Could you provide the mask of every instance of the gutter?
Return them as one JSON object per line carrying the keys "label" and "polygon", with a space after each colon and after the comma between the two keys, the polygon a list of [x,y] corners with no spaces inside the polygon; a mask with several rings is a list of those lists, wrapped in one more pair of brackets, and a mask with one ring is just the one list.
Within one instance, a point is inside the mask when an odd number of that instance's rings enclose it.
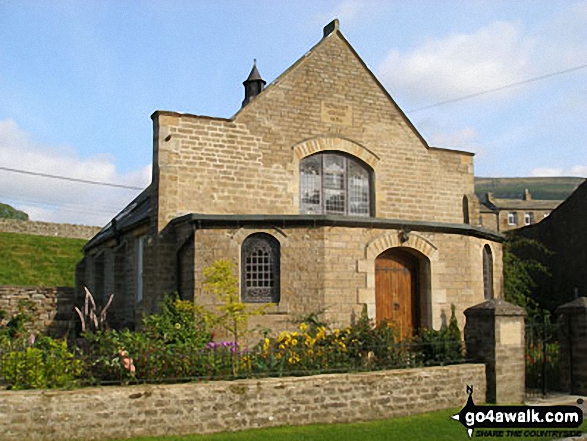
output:
{"label": "gutter", "polygon": [[466,224],[459,224],[380,218],[370,218],[329,215],[217,215],[192,213],[173,219],[168,225],[176,225],[184,223],[191,223],[198,229],[224,228],[257,227],[301,228],[305,227],[315,228],[329,226],[353,228],[396,229],[423,232],[433,232],[471,236],[498,242],[503,242],[505,238],[503,234],[487,229]]}

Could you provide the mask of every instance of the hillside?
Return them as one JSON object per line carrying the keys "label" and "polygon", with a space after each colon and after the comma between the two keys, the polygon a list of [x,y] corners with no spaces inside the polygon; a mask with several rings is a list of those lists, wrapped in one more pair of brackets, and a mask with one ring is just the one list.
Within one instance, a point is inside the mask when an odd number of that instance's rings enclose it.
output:
{"label": "hillside", "polygon": [[75,278],[75,266],[83,257],[81,248],[87,241],[83,239],[76,239],[40,236],[12,233],[0,233],[0,284],[13,285],[56,286],[74,286]]}
{"label": "hillside", "polygon": [[533,199],[548,200],[564,200],[585,180],[584,178],[570,177],[538,177],[516,178],[491,178],[475,177],[475,191],[478,196],[482,197],[488,192],[492,192],[496,198],[521,198],[525,188],[529,190]]}
{"label": "hillside", "polygon": [[28,220],[29,218],[28,214],[19,210],[18,210],[7,204],[0,203],[0,218],[11,219],[24,220]]}

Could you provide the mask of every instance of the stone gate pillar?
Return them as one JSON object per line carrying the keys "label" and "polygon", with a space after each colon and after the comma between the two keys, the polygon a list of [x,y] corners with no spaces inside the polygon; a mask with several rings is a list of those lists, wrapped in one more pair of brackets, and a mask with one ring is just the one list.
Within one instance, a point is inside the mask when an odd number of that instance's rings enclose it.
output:
{"label": "stone gate pillar", "polygon": [[580,297],[557,308],[556,313],[558,317],[557,321],[560,346],[560,364],[561,382],[564,390],[577,395],[587,395],[587,297]]}
{"label": "stone gate pillar", "polygon": [[524,309],[500,299],[492,299],[465,310],[466,322],[464,333],[468,361],[484,363],[486,368],[487,395],[485,400],[489,403],[523,403],[525,396],[525,333],[524,319],[527,314]]}

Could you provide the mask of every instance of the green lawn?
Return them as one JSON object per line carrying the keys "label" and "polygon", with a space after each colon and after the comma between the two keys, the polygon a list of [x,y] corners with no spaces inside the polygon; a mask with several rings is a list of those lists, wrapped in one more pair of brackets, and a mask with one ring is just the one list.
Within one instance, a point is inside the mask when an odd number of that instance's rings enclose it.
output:
{"label": "green lawn", "polygon": [[[250,441],[258,440],[295,441],[376,441],[399,440],[406,441],[415,440],[436,441],[469,440],[463,425],[449,418],[461,409],[448,409],[441,411],[406,417],[361,423],[278,427],[208,435],[193,435],[181,437],[149,437],[133,438],[132,441]],[[504,437],[503,439],[518,440],[531,440],[535,438]],[[582,424],[583,431],[587,431],[587,424]],[[549,439],[543,437],[538,439],[544,441]]]}
{"label": "green lawn", "polygon": [[75,266],[83,256],[81,249],[87,240],[53,237],[37,236],[13,233],[0,233],[0,284],[11,285],[56,286],[74,286],[75,274]]}

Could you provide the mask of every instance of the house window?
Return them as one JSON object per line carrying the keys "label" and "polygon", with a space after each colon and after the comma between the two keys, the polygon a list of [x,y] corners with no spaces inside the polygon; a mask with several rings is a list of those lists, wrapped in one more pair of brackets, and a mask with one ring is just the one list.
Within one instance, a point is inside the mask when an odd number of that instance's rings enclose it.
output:
{"label": "house window", "polygon": [[483,272],[484,294],[484,299],[488,300],[493,298],[493,261],[491,249],[489,245],[485,245],[483,249]]}
{"label": "house window", "polygon": [[279,303],[280,297],[280,244],[275,238],[268,234],[264,233],[257,233],[250,236],[243,242],[241,254],[241,297],[244,302],[259,303]]}
{"label": "house window", "polygon": [[371,186],[372,174],[368,167],[355,158],[338,153],[321,153],[304,158],[300,164],[300,211],[304,214],[334,214],[369,217],[371,213]]}
{"label": "house window", "polygon": [[517,212],[509,212],[508,215],[508,224],[511,225],[517,225],[518,218],[517,216]]}
{"label": "house window", "polygon": [[98,256],[95,257],[94,278],[94,290],[92,293],[94,299],[99,299],[99,301],[102,301],[105,295],[105,253],[101,252]]}
{"label": "house window", "polygon": [[137,287],[136,297],[137,303],[141,303],[143,299],[144,289],[143,275],[144,271],[144,252],[145,236],[138,237],[137,248],[137,280],[136,289]]}
{"label": "house window", "polygon": [[525,225],[529,225],[534,223],[534,213],[532,212],[526,212],[524,217],[524,221]]}

